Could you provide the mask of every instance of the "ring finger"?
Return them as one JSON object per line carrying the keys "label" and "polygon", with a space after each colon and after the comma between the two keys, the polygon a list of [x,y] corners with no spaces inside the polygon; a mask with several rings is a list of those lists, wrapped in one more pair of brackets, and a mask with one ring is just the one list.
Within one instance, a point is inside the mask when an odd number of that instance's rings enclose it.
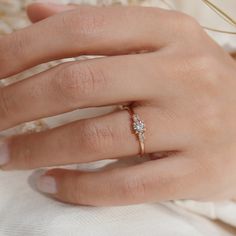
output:
{"label": "ring finger", "polygon": [[[140,152],[139,143],[131,129],[131,120],[128,111],[120,111],[96,118],[78,121],[50,130],[39,133],[29,134],[23,136],[15,136],[5,141],[5,145],[1,145],[1,158],[5,157],[6,164],[2,167],[7,170],[14,169],[31,169],[41,167],[87,162],[105,159],[118,158],[136,155]],[[147,127],[145,146],[146,153],[171,150],[181,150],[184,144],[182,139],[178,137],[178,134],[184,135],[184,130],[180,129],[181,125],[176,124],[168,115],[163,112],[147,107],[137,107],[135,110],[145,122]]]}

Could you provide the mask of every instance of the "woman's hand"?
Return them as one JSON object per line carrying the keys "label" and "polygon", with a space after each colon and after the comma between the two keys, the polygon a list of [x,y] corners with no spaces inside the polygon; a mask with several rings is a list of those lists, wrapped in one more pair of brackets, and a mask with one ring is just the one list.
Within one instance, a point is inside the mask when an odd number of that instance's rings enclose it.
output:
{"label": "woman's hand", "polygon": [[[190,17],[180,13],[153,8],[135,7],[102,7],[80,6],[74,10],[67,11],[48,18],[51,14],[74,7],[70,6],[64,9],[60,6],[35,4],[28,9],[31,20],[39,22],[27,28],[1,38],[0,43],[0,77],[4,78],[44,62],[56,59],[81,55],[103,55],[108,56],[84,61],[66,63],[0,90],[0,130],[6,129],[20,123],[59,114],[79,108],[103,106],[113,104],[126,104],[132,102],[136,104],[135,111],[145,122],[147,127],[145,144],[146,152],[153,159],[133,166],[97,172],[86,172],[71,170],[54,169],[47,172],[40,179],[38,185],[41,190],[49,193],[56,198],[66,202],[89,205],[115,205],[181,199],[207,200],[232,199],[236,194],[236,67],[232,58],[221,48],[209,38],[196,21]],[[49,166],[88,162],[105,159],[129,157],[139,154],[139,144],[131,129],[130,114],[126,111],[118,111],[101,117],[82,120],[57,128],[39,133],[11,137],[3,142],[0,153],[0,159],[4,170],[18,169],[23,170]],[[161,155],[168,152],[170,156]]]}

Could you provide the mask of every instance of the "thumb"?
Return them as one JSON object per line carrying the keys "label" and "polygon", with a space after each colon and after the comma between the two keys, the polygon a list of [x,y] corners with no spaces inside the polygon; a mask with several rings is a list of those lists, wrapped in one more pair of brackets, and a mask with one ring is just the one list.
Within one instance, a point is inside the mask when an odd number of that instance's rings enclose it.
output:
{"label": "thumb", "polygon": [[76,8],[77,6],[72,4],[70,5],[66,5],[50,3],[33,3],[35,4],[30,4],[27,8],[27,13],[30,20],[34,23],[38,21],[42,20],[55,14],[65,11],[71,10]]}

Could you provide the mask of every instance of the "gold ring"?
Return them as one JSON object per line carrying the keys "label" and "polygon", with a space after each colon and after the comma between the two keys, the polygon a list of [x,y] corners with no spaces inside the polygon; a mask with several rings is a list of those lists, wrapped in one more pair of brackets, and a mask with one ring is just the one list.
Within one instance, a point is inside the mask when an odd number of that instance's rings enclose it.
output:
{"label": "gold ring", "polygon": [[140,155],[141,157],[144,156],[145,152],[145,137],[146,127],[144,121],[140,119],[139,115],[135,113],[132,106],[128,106],[126,105],[121,107],[123,108],[121,109],[127,110],[129,113],[131,117],[133,131],[137,138],[139,142],[140,148]]}

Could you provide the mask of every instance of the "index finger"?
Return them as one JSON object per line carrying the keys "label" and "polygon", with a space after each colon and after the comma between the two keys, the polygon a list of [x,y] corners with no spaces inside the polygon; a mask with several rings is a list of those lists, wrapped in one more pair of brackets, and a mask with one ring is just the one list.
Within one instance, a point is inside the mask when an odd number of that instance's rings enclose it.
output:
{"label": "index finger", "polygon": [[136,7],[132,6],[128,7],[114,6],[105,7],[83,6],[79,6],[77,9],[65,12],[59,14],[48,18],[28,27],[3,37],[0,40],[0,78],[4,78],[39,64],[57,59],[82,55],[109,55],[124,54],[128,52],[153,51],[163,46],[173,39],[170,29],[176,23],[170,18],[171,12],[157,8],[143,7]]}

